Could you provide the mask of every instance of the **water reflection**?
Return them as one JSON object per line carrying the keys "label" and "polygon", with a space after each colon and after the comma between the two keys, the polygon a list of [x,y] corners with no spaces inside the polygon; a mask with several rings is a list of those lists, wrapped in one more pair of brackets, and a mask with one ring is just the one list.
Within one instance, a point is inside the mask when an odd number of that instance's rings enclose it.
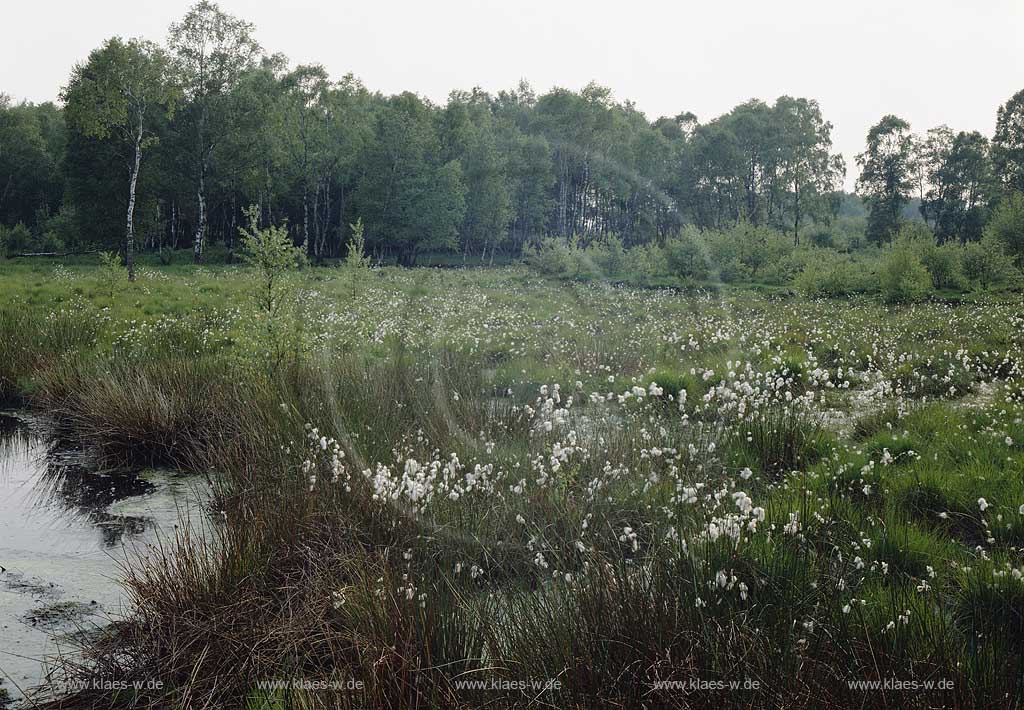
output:
{"label": "water reflection", "polygon": [[[91,469],[83,453],[60,448],[47,441],[45,422],[17,413],[0,413],[0,680],[7,675],[22,689],[40,683],[44,675],[41,659],[63,650],[60,638],[123,616],[126,602],[118,582],[123,564],[141,554],[161,537],[170,537],[182,516],[206,529],[204,508],[207,492],[201,480],[170,471],[118,472]],[[0,688],[20,696],[13,683],[0,683]]]}

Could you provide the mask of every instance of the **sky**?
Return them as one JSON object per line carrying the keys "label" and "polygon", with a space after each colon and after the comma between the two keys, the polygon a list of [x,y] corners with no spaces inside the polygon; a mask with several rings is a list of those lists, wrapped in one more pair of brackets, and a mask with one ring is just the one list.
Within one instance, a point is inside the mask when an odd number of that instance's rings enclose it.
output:
{"label": "sky", "polygon": [[[857,173],[854,156],[862,150],[867,129],[886,113],[897,114],[920,132],[941,124],[992,135],[997,107],[1024,86],[1024,0],[849,0],[840,3],[829,0],[606,2],[602,0],[220,0],[223,10],[256,24],[256,38],[268,52],[282,52],[295,63],[320,63],[336,78],[352,72],[370,88],[387,94],[410,90],[442,104],[451,90],[479,87],[492,92],[511,87],[525,77],[539,94],[554,86],[579,89],[593,80],[610,87],[616,100],[632,100],[650,119],[691,110],[704,122],[753,97],[771,101],[783,94],[818,99],[826,119],[832,122],[834,146],[848,160],[847,187],[852,189]],[[17,100],[54,101],[72,66],[112,35],[165,41],[168,25],[186,13],[189,0],[0,0],[0,90]]]}

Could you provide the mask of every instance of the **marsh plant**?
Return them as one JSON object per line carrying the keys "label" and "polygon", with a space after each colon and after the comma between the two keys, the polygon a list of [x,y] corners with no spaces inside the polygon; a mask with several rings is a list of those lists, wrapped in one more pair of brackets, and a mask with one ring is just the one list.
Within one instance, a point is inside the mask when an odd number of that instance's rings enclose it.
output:
{"label": "marsh plant", "polygon": [[[1019,297],[950,304],[930,302],[889,306],[871,298],[835,300],[734,290],[680,292],[542,278],[520,267],[490,271],[382,269],[353,290],[345,269],[298,271],[299,257],[285,229],[250,226],[243,237],[252,267],[144,273],[140,302],[102,311],[105,295],[76,290],[90,271],[63,270],[41,294],[31,271],[11,271],[12,298],[32,306],[2,312],[3,391],[50,412],[66,439],[82,439],[108,467],[168,464],[215,476],[217,527],[204,535],[186,529],[158,556],[131,565],[125,579],[137,611],[85,649],[88,663],[63,667],[71,677],[160,677],[167,685],[131,701],[157,707],[205,696],[215,705],[298,706],[518,706],[530,700],[512,681],[558,678],[543,700],[562,707],[679,705],[678,680],[756,679],[758,690],[713,698],[722,706],[882,706],[886,702],[848,684],[863,679],[953,680],[953,690],[913,695],[913,702],[972,706],[1017,695],[1024,654],[1011,621],[1020,613],[1024,535],[1022,371],[1024,320]],[[295,676],[362,680],[356,694],[260,688],[263,679]],[[299,319],[304,343],[272,361],[265,328]],[[185,314],[153,307],[195,293],[203,308]],[[496,696],[461,683],[476,675],[509,681]],[[79,704],[107,707],[114,699],[100,692],[78,695]]]}

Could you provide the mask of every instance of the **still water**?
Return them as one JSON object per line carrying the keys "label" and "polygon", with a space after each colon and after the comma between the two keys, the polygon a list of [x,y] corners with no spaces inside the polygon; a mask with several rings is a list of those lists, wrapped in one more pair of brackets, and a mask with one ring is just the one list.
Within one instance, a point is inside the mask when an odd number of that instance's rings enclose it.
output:
{"label": "still water", "polygon": [[46,428],[39,420],[17,413],[0,413],[0,708],[4,689],[15,700],[44,680],[50,660],[58,653],[74,653],[74,640],[77,634],[87,634],[129,612],[126,594],[118,582],[124,562],[140,557],[159,540],[173,540],[175,527],[183,519],[205,528],[207,488],[200,478],[157,470],[134,473],[96,471],[81,452],[54,450],[45,437]]}

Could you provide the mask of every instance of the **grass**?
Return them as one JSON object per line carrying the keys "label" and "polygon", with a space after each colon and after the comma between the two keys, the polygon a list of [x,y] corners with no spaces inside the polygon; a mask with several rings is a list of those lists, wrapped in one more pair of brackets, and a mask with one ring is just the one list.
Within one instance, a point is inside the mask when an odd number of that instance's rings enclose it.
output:
{"label": "grass", "polygon": [[[295,290],[303,353],[275,370],[263,367],[251,337],[253,275],[243,267],[142,266],[139,283],[106,293],[89,265],[31,262],[3,265],[0,378],[5,398],[50,413],[62,437],[89,446],[106,466],[171,465],[214,477],[216,525],[204,533],[184,528],[148,561],[125,571],[134,612],[86,648],[86,662],[62,667],[72,677],[160,678],[161,691],[85,692],[61,700],[62,707],[518,707],[757,706],[818,707],[1000,704],[1019,695],[1024,648],[1014,639],[1022,608],[1022,404],[1018,378],[1024,320],[1019,299],[888,308],[869,300],[827,301],[740,290],[680,292],[547,281],[521,269],[348,271],[331,266],[299,273]],[[897,695],[852,689],[848,681],[952,679],[952,690]],[[332,690],[266,689],[261,682],[291,678],[360,683]],[[747,682],[737,693],[707,690],[708,683]],[[685,693],[678,684],[695,679],[706,689]]]}

